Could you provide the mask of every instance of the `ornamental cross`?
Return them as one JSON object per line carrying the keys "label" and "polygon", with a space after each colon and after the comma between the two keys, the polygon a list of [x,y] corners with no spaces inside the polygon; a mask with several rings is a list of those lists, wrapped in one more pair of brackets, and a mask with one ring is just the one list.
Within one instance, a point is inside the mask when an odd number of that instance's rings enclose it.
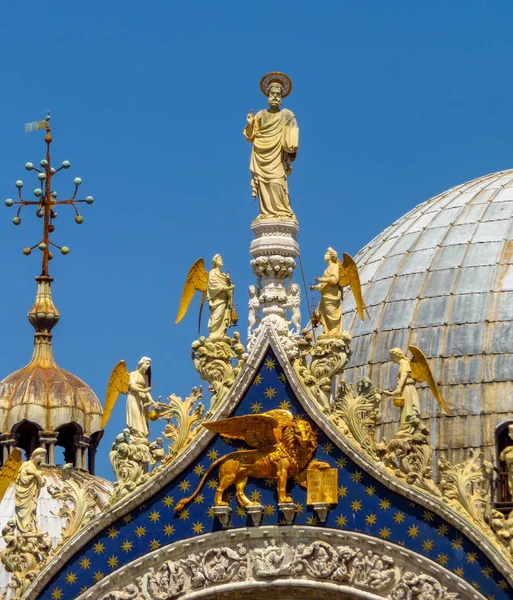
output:
{"label": "ornamental cross", "polygon": [[57,217],[56,207],[60,205],[71,205],[75,212],[75,221],[78,225],[83,223],[83,218],[78,212],[76,204],[83,202],[91,205],[94,201],[93,196],[88,196],[84,199],[77,199],[78,188],[82,183],[82,178],[76,177],[73,181],[75,188],[72,197],[64,200],[57,200],[57,192],[52,189],[52,179],[58,172],[71,166],[70,162],[66,160],[62,162],[60,167],[56,169],[51,166],[50,148],[52,141],[50,125],[50,115],[49,110],[46,119],[26,124],[25,131],[29,132],[42,129],[46,129],[45,141],[46,145],[46,158],[40,161],[40,168],[36,168],[31,162],[25,164],[26,171],[36,171],[40,187],[34,189],[35,200],[25,200],[22,196],[23,180],[16,180],[15,185],[18,190],[18,200],[7,199],[5,203],[7,207],[19,206],[16,215],[13,219],[13,224],[17,226],[21,224],[20,216],[22,208],[29,206],[37,206],[36,216],[43,219],[43,235],[39,242],[30,247],[25,247],[22,252],[28,256],[36,247],[42,252],[42,277],[49,277],[48,266],[53,257],[50,247],[58,248],[64,256],[70,252],[67,246],[59,246],[49,239],[55,229],[54,221]]}

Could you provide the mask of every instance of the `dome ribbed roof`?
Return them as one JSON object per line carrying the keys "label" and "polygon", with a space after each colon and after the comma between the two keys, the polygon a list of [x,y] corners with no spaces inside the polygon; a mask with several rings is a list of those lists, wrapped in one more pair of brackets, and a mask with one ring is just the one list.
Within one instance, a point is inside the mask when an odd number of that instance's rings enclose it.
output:
{"label": "dome ribbed roof", "polygon": [[[430,364],[452,413],[441,420],[438,405],[425,389],[421,396],[422,415],[428,419],[434,446],[447,452],[452,461],[462,461],[465,447],[483,447],[489,459],[493,456],[494,429],[497,424],[513,417],[513,169],[482,177],[451,189],[417,206],[371,241],[355,258],[360,271],[365,300],[371,316],[363,322],[356,316],[353,297],[349,294],[344,304],[344,325],[353,335],[353,355],[346,373],[350,381],[357,375],[370,374],[373,382],[383,388],[395,387],[397,368],[390,365],[388,351],[397,345],[405,350],[410,343],[420,347],[430,359]],[[385,399],[381,405],[385,436],[390,439],[395,431],[400,411]]]}
{"label": "dome ribbed roof", "polygon": [[74,422],[81,425],[85,434],[89,435],[101,429],[102,408],[98,399],[90,387],[79,378],[56,365],[54,361],[48,362],[32,360],[28,365],[5,378],[0,384],[0,432],[9,431],[13,426],[25,419],[37,423],[46,431],[56,430],[63,425]]}
{"label": "dome ribbed roof", "polygon": [[35,302],[28,315],[28,319],[35,328],[33,357],[28,365],[5,378],[0,384],[0,433],[6,434],[19,424],[25,420],[35,423],[44,431],[49,432],[57,431],[61,426],[74,423],[80,426],[83,433],[88,436],[100,430],[102,418],[102,407],[92,389],[76,376],[59,367],[54,360],[52,350],[52,330],[59,320],[60,316],[52,301],[51,290],[51,278],[42,276],[37,278],[38,286]]}

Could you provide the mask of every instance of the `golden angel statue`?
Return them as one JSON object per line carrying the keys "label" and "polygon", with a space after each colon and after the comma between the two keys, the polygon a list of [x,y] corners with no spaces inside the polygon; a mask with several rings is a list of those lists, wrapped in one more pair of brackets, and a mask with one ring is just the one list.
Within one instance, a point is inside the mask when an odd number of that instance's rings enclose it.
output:
{"label": "golden angel statue", "polygon": [[157,417],[156,411],[158,404],[154,402],[151,393],[151,359],[147,357],[141,357],[136,370],[129,373],[124,360],[120,361],[114,368],[110,376],[107,388],[102,424],[103,429],[107,423],[120,394],[127,394],[126,411],[126,423],[131,435],[136,439],[147,439],[149,434],[148,418],[153,419]]}
{"label": "golden angel statue", "polygon": [[319,337],[328,338],[340,338],[342,334],[342,288],[349,285],[354,296],[359,316],[363,321],[365,306],[362,296],[360,280],[358,270],[353,258],[344,252],[342,263],[338,258],[338,254],[333,248],[329,247],[324,257],[327,267],[323,275],[316,277],[317,285],[310,285],[310,290],[319,290],[321,294],[321,300],[316,315],[325,332]]}
{"label": "golden angel statue", "polygon": [[238,323],[238,317],[233,302],[233,291],[235,287],[231,282],[229,274],[222,273],[223,262],[220,254],[216,254],[212,260],[212,269],[207,274],[203,258],[198,259],[189,270],[183,290],[177,317],[175,322],[179,323],[184,316],[196,291],[202,294],[200,308],[198,330],[200,324],[203,305],[206,297],[209,301],[210,315],[208,323],[209,339],[223,339],[226,335],[227,328]]}
{"label": "golden angel statue", "polygon": [[260,84],[261,91],[268,97],[269,108],[261,110],[254,116],[252,109],[247,116],[247,123],[243,131],[244,137],[253,144],[250,162],[252,196],[259,199],[260,207],[260,214],[257,220],[272,219],[296,220],[296,218],[291,208],[287,180],[292,171],[292,162],[295,160],[299,142],[299,131],[294,113],[287,109],[279,109],[283,99],[290,94],[292,87],[290,79],[282,73],[272,72],[263,77]]}
{"label": "golden angel statue", "polygon": [[393,439],[410,437],[416,430],[420,421],[420,406],[418,393],[416,389],[416,383],[427,382],[431,392],[446,413],[450,412],[434,379],[426,357],[420,349],[414,346],[408,346],[412,356],[410,360],[399,347],[390,350],[391,361],[399,365],[397,386],[394,390],[382,392],[383,394],[394,398],[394,404],[401,408],[400,427]]}
{"label": "golden angel statue", "polygon": [[228,418],[202,424],[205,428],[220,434],[223,438],[244,440],[252,449],[240,449],[223,456],[213,462],[203,476],[197,488],[192,495],[179,501],[174,510],[179,512],[196,497],[213,469],[219,465],[218,479],[219,483],[215,495],[214,502],[216,506],[224,506],[228,504],[224,498],[224,493],[231,485],[235,486],[237,500],[242,507],[258,505],[247,497],[244,492],[248,477],[275,480],[277,487],[278,503],[288,503],[293,501],[286,493],[287,480],[293,476],[300,481],[308,466],[322,469],[329,468],[329,464],[311,460],[317,448],[317,436],[309,422],[299,417],[294,417],[288,410],[276,409],[263,413]]}

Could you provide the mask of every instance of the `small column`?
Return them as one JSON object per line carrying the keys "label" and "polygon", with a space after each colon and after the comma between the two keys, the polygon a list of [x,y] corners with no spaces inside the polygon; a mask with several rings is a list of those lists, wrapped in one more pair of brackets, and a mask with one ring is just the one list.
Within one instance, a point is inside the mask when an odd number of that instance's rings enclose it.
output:
{"label": "small column", "polygon": [[76,460],[76,468],[82,470],[87,470],[87,458],[86,460],[87,453],[90,443],[90,439],[88,436],[84,436],[79,440],[77,449]]}
{"label": "small column", "polygon": [[39,439],[41,446],[47,451],[46,461],[47,466],[55,466],[55,445],[57,441],[57,437],[55,432],[41,432],[39,435]]}
{"label": "small column", "polygon": [[0,439],[0,444],[2,447],[2,465],[5,464],[10,454],[16,446],[18,436],[15,434],[3,434]]}

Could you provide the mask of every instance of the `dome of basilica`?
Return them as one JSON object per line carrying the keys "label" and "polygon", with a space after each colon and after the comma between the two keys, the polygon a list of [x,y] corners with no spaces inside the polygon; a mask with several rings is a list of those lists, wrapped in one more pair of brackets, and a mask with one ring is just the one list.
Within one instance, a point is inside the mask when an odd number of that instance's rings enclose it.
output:
{"label": "dome of basilica", "polygon": [[[430,428],[432,445],[454,464],[467,458],[469,448],[482,448],[485,458],[496,461],[496,428],[513,417],[513,169],[482,177],[453,188],[417,206],[385,230],[360,251],[355,258],[360,272],[363,294],[370,315],[362,322],[357,315],[352,295],[348,295],[344,305],[343,325],[351,333],[353,354],[345,374],[349,381],[367,374],[379,388],[390,389],[396,386],[397,367],[390,362],[389,350],[394,347],[418,346],[426,354],[450,411],[445,416],[427,388],[421,390],[421,414]],[[395,434],[400,411],[387,397],[381,403],[383,434],[388,440]]]}

